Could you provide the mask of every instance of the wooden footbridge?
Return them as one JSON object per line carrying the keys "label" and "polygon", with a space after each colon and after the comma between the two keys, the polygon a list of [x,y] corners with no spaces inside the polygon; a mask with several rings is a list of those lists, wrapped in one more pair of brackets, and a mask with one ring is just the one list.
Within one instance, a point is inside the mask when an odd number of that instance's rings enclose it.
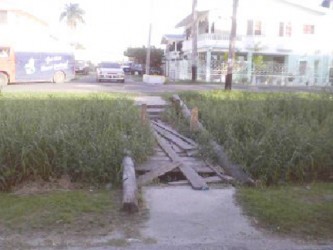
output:
{"label": "wooden footbridge", "polygon": [[[195,141],[181,134],[160,119],[161,114],[169,104],[159,97],[149,97],[145,100],[140,100],[136,103],[141,107],[141,119],[150,124],[152,130],[157,143],[154,150],[154,154],[149,160],[142,164],[134,167],[134,171],[127,167],[135,164],[128,159],[124,159],[123,165],[124,169],[123,176],[123,186],[124,192],[123,203],[126,210],[135,211],[137,206],[137,201],[130,203],[136,191],[136,186],[142,186],[148,184],[161,177],[166,176],[177,176],[177,181],[171,180],[165,182],[170,185],[182,185],[186,184],[191,185],[194,190],[205,190],[209,189],[208,183],[216,182],[233,183],[237,179],[246,180],[248,176],[244,176],[241,172],[233,170],[238,167],[230,164],[221,146],[213,142],[211,144],[218,155],[219,162],[224,164],[224,169],[218,165],[214,165],[197,157],[199,146]],[[183,109],[185,118],[190,115],[186,107],[178,102],[178,109]],[[201,130],[205,128],[197,121],[196,127]]]}

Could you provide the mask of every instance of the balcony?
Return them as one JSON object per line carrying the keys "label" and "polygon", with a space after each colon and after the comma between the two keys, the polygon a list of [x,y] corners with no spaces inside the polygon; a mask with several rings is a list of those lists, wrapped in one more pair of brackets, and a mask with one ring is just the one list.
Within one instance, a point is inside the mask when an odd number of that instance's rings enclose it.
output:
{"label": "balcony", "polygon": [[[282,37],[270,35],[254,35],[256,36],[238,35],[236,38],[236,50],[243,52],[255,51],[268,54],[306,53],[321,49],[320,46],[313,47],[314,44],[320,45],[321,43],[317,36],[300,34],[295,36],[289,37]],[[229,36],[228,32],[223,34],[198,34],[198,40],[197,47],[199,52],[202,51],[206,51],[209,49],[220,51],[227,51],[229,47]],[[186,53],[191,53],[192,49],[192,40],[185,40],[183,43],[183,51]]]}

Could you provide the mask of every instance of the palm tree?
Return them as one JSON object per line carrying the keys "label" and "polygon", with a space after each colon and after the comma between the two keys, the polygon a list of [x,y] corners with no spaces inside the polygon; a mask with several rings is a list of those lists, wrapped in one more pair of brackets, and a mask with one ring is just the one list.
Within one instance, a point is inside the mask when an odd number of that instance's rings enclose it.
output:
{"label": "palm tree", "polygon": [[66,19],[66,23],[70,29],[75,30],[79,22],[80,23],[85,23],[83,16],[84,16],[85,12],[84,10],[80,8],[79,4],[75,3],[68,3],[70,4],[66,4],[63,11],[60,15],[60,21],[63,21],[61,20]]}
{"label": "palm tree", "polygon": [[225,85],[225,90],[231,90],[232,85],[232,81],[233,67],[235,50],[236,34],[236,18],[237,14],[238,0],[233,0],[233,7],[232,24],[231,29],[229,46],[228,61],[228,65],[226,78]]}

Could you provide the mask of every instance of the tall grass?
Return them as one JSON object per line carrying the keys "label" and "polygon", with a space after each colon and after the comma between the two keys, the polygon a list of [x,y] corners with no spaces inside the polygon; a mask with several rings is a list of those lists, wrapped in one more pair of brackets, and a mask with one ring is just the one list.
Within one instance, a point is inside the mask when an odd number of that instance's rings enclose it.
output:
{"label": "tall grass", "polygon": [[210,131],[212,136],[221,144],[225,146],[226,151],[233,161],[242,165],[256,178],[260,179],[267,184],[292,181],[307,181],[317,179],[329,179],[333,174],[333,98],[331,94],[292,94],[250,93],[238,92],[228,93],[221,91],[216,91],[205,93],[185,93],[181,96],[190,107],[198,106],[200,113],[200,118],[205,127]]}
{"label": "tall grass", "polygon": [[8,97],[4,96],[0,97],[0,190],[7,190],[26,179],[40,177],[44,179],[55,178],[67,173],[73,181],[81,181],[91,183],[110,182],[118,183],[120,179],[121,163],[124,153],[124,149],[130,150],[137,162],[143,161],[152,150],[153,140],[148,127],[141,124],[138,111],[131,100],[107,95],[70,96],[66,95],[62,96],[51,95],[47,96],[27,96],[20,95]]}

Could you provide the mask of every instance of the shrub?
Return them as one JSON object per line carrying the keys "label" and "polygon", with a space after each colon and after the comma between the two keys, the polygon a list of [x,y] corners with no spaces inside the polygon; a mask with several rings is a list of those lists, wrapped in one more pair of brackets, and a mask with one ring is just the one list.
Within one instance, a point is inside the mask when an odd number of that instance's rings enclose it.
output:
{"label": "shrub", "polygon": [[138,163],[143,160],[152,152],[153,140],[148,127],[141,124],[138,111],[131,100],[107,95],[68,96],[20,96],[0,97],[0,190],[8,190],[13,186],[27,179],[40,177],[46,180],[51,177],[56,178],[67,173],[73,181],[80,181],[94,184],[112,181],[117,184],[120,180],[121,164],[125,149],[129,149]]}
{"label": "shrub", "polygon": [[331,94],[287,94],[255,93],[214,91],[206,93],[196,93],[190,92],[182,94],[182,98],[191,107],[197,106],[199,108],[201,121],[215,139],[224,146],[231,160],[242,165],[256,178],[260,179],[267,184],[292,181],[307,181],[319,178],[326,179],[332,174],[333,168],[333,99]]}

